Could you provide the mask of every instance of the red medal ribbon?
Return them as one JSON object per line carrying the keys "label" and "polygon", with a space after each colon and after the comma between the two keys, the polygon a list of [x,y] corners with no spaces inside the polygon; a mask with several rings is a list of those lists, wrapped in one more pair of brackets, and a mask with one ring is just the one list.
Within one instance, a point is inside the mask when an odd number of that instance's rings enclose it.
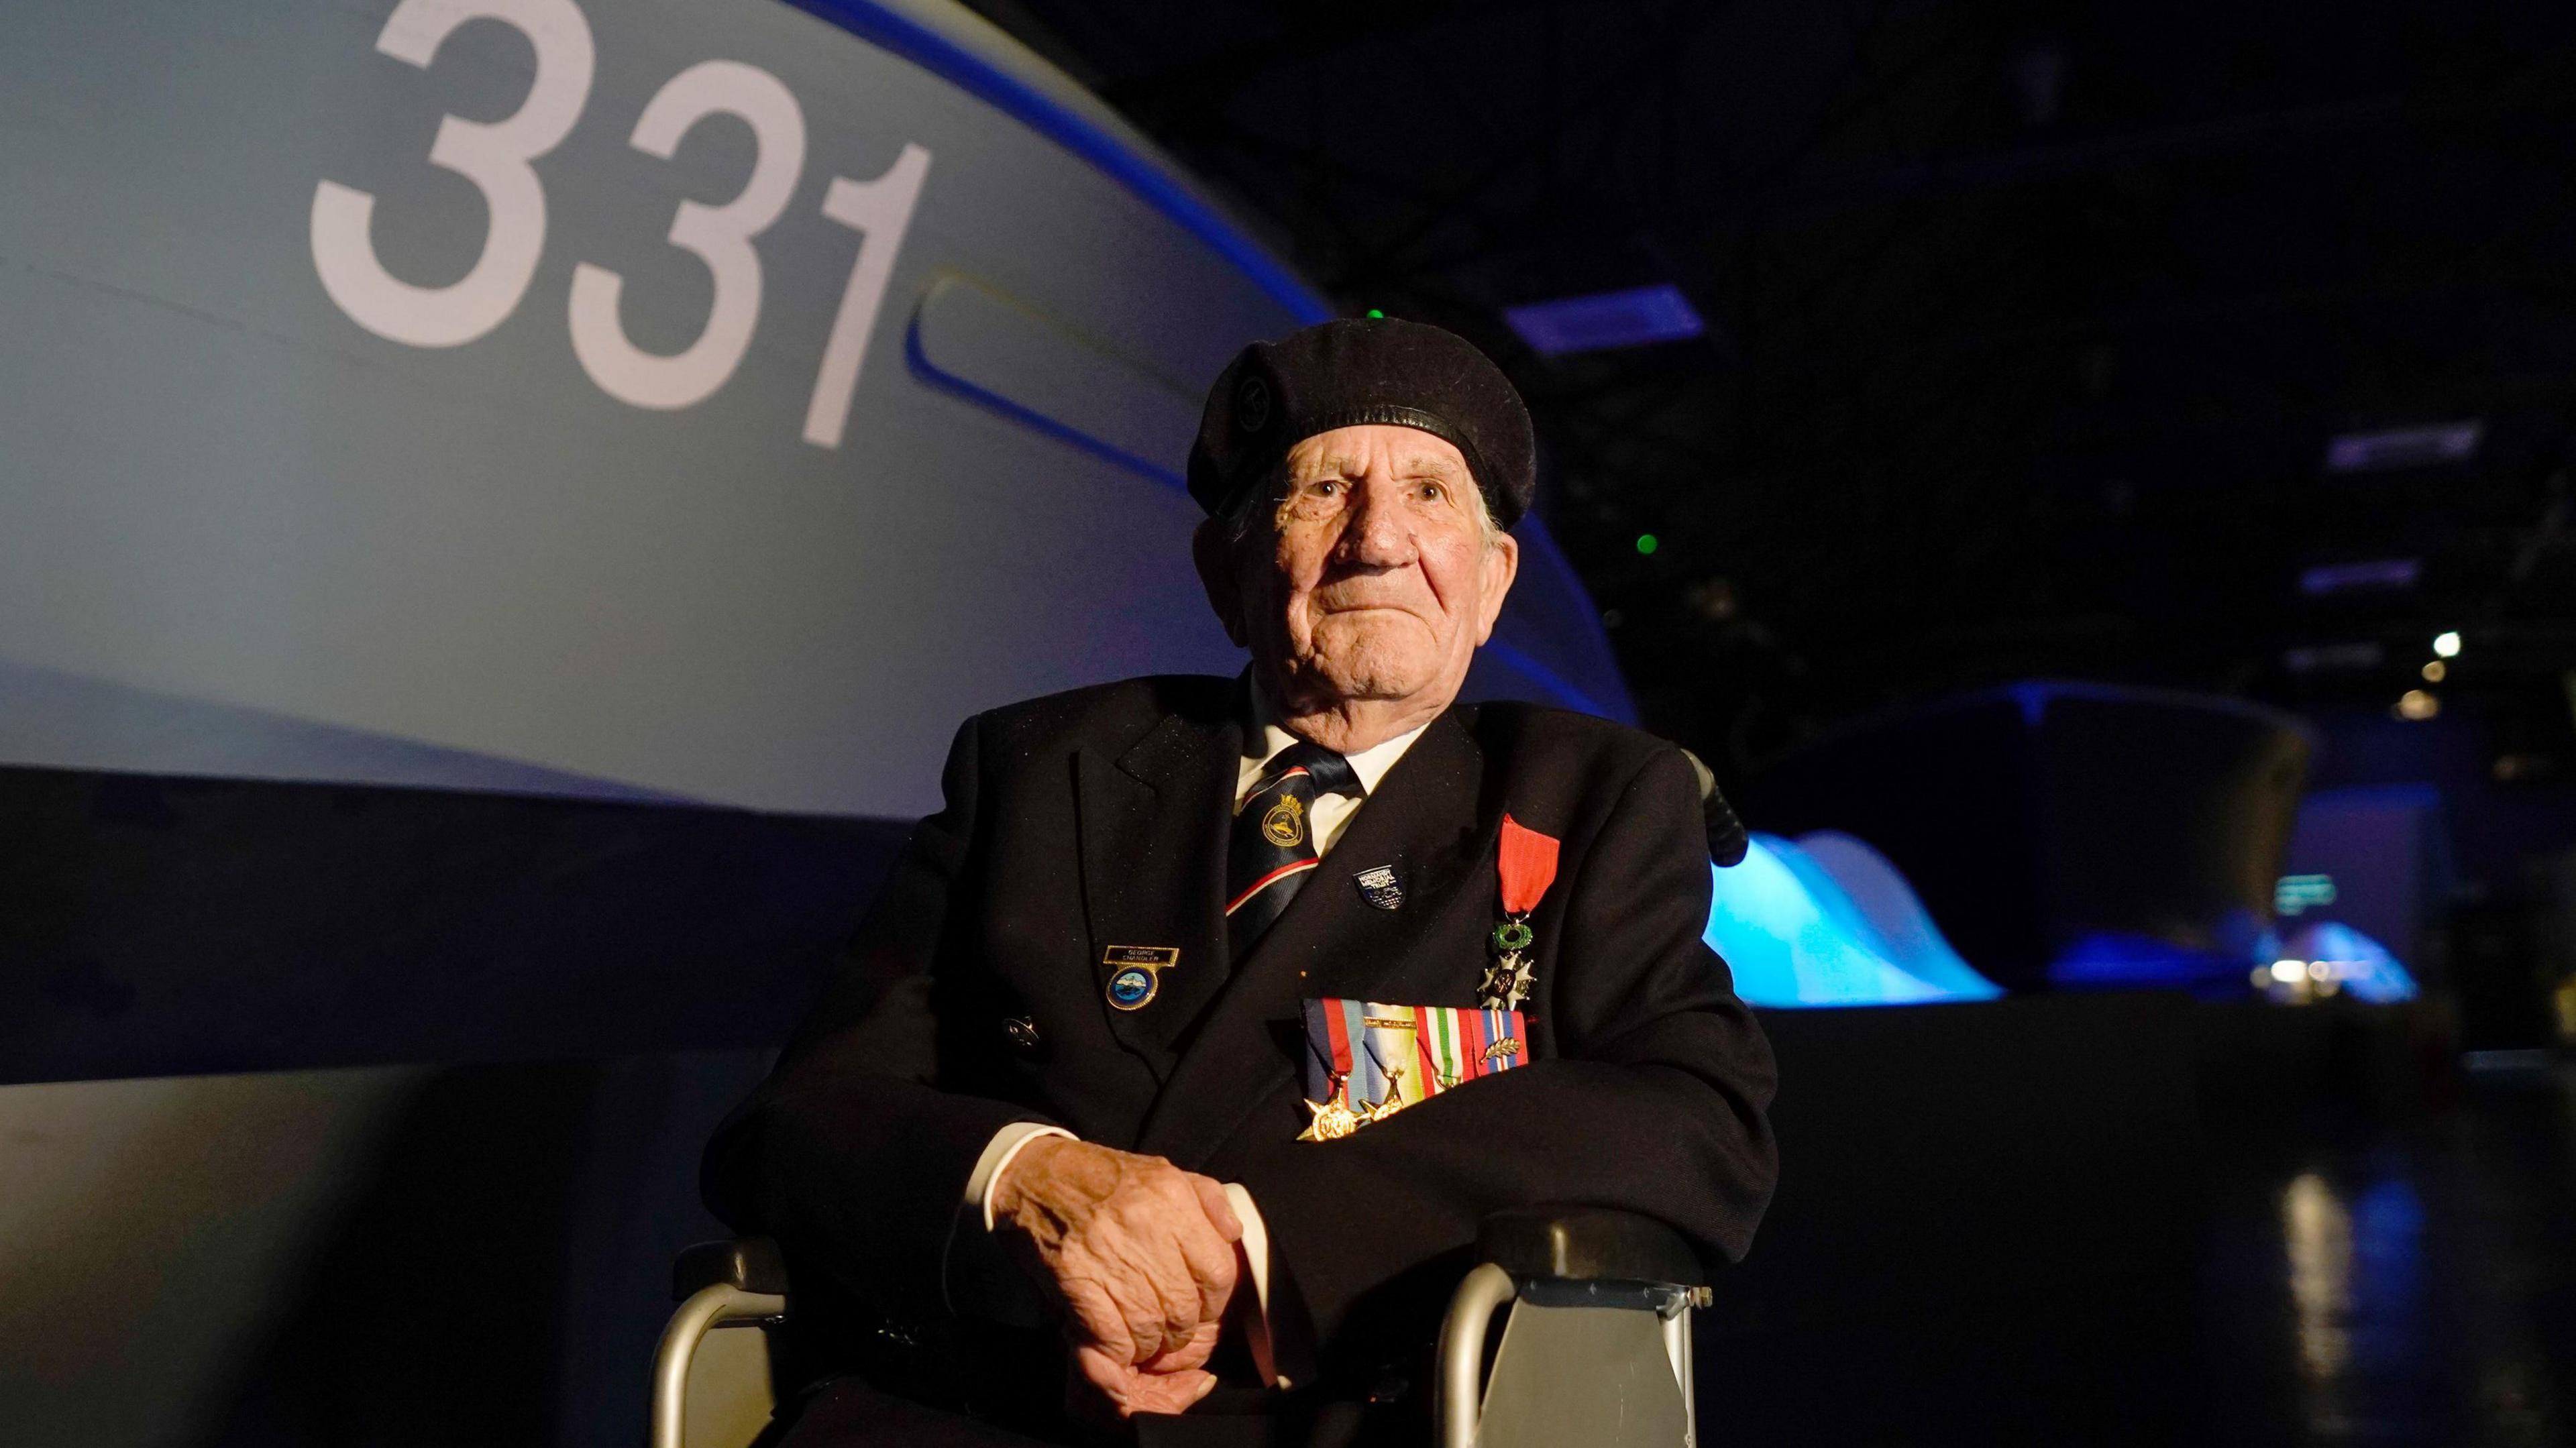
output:
{"label": "red medal ribbon", "polygon": [[1340,1001],[1326,1001],[1322,1016],[1328,1038],[1329,1070],[1336,1083],[1346,1081],[1354,1072],[1357,1052],[1349,1028],[1348,1014]]}
{"label": "red medal ribbon", "polygon": [[1506,813],[1501,826],[1498,860],[1502,909],[1509,915],[1520,916],[1534,909],[1557,874],[1559,847],[1558,839],[1523,827]]}

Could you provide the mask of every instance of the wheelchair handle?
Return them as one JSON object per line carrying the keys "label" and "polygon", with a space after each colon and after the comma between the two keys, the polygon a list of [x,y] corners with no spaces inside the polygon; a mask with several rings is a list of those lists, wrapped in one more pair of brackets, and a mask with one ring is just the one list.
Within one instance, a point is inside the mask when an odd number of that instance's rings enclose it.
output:
{"label": "wheelchair handle", "polygon": [[785,1315],[788,1301],[784,1295],[747,1291],[721,1280],[704,1287],[688,1297],[667,1326],[655,1358],[650,1448],[684,1448],[686,1424],[684,1404],[691,1365],[704,1334],[717,1327],[764,1323]]}
{"label": "wheelchair handle", "polygon": [[1493,1316],[1517,1295],[1514,1278],[1501,1267],[1489,1262],[1474,1267],[1459,1284],[1443,1322],[1438,1344],[1438,1379],[1435,1405],[1436,1437],[1440,1448],[1473,1448],[1479,1424],[1484,1345]]}

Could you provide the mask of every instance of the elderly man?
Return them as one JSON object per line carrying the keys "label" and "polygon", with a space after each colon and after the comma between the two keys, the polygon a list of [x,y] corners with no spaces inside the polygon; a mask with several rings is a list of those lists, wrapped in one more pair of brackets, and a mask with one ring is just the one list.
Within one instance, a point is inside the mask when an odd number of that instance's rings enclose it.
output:
{"label": "elderly man", "polygon": [[1519,704],[1460,705],[1456,697],[1512,586],[1535,467],[1527,413],[1507,380],[1472,346],[1439,329],[1393,320],[1339,320],[1246,349],[1216,381],[1189,464],[1190,491],[1209,513],[1194,560],[1226,633],[1251,656],[1245,676],[1135,679],[995,710],[962,726],[944,772],[945,808],[921,824],[821,1004],[707,1154],[709,1198],[735,1228],[777,1236],[797,1277],[801,1315],[842,1329],[822,1355],[859,1369],[813,1390],[788,1441],[800,1445],[1059,1442],[1132,1432],[1146,1443],[1425,1442],[1422,1359],[1481,1217],[1511,1205],[1570,1200],[1648,1212],[1728,1258],[1745,1249],[1773,1183],[1769,1048],[1701,936],[1711,889],[1694,770],[1672,745],[1599,719]]}

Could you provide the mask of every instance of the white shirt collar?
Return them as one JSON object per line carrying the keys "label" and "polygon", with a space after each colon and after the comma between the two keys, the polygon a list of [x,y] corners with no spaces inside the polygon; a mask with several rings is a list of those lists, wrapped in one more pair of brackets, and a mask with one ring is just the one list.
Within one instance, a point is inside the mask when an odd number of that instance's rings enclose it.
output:
{"label": "white shirt collar", "polygon": [[[1258,777],[1261,765],[1299,741],[1278,722],[1279,716],[1257,678],[1249,680],[1253,721],[1259,731],[1259,757],[1246,760],[1242,773],[1246,781]],[[1364,790],[1374,795],[1380,781],[1428,727],[1427,723],[1368,748],[1345,756]]]}

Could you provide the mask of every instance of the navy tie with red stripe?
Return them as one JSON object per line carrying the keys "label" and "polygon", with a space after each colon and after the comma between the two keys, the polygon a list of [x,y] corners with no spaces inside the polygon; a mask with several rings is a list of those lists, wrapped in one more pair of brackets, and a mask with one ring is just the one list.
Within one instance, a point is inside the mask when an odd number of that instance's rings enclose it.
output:
{"label": "navy tie with red stripe", "polygon": [[1262,775],[1236,807],[1229,849],[1226,917],[1230,952],[1239,961],[1278,917],[1319,862],[1311,815],[1314,799],[1330,793],[1360,800],[1366,793],[1345,757],[1330,750],[1302,740],[1268,760]]}

